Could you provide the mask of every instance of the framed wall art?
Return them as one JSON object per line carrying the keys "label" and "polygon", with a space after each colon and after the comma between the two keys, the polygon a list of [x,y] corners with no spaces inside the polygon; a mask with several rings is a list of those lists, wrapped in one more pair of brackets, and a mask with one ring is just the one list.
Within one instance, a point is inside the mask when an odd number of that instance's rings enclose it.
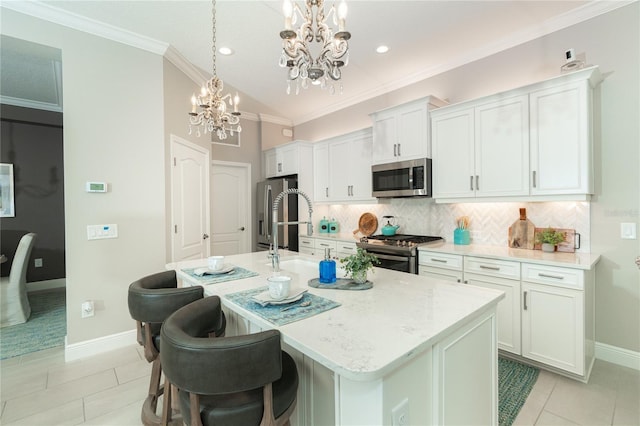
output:
{"label": "framed wall art", "polygon": [[14,187],[13,164],[0,163],[0,217],[15,217]]}

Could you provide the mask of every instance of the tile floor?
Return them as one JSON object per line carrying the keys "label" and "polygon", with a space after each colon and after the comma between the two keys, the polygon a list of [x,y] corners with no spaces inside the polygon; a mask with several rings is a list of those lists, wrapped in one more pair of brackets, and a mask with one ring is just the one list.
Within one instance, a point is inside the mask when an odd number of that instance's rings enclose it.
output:
{"label": "tile floor", "polygon": [[[0,425],[48,425],[140,425],[140,410],[148,388],[150,366],[144,358],[141,349],[136,343],[126,348],[68,363],[64,362],[63,348],[58,348],[0,361],[1,403]],[[541,370],[539,378],[516,421],[515,425],[640,425],[640,371],[629,369],[602,361],[597,361],[588,386],[584,384]]]}

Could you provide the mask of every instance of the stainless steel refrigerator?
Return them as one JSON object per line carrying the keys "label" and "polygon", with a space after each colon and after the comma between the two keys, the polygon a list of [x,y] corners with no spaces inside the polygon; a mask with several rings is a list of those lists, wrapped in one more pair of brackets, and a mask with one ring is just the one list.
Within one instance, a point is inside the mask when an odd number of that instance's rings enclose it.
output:
{"label": "stainless steel refrigerator", "polygon": [[[294,175],[281,178],[271,178],[257,184],[256,198],[257,214],[257,230],[258,234],[257,239],[257,250],[268,250],[272,240],[272,209],[274,199],[282,192],[290,188],[297,188],[297,176]],[[298,221],[298,198],[296,194],[290,194],[283,197],[279,205],[277,222],[281,222]],[[280,225],[278,228],[278,244],[279,248],[298,251],[298,225]]]}

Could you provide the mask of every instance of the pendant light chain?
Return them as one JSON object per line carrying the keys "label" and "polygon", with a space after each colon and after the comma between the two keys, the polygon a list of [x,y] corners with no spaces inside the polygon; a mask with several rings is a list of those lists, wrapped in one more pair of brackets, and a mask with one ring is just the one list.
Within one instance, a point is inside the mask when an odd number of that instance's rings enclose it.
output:
{"label": "pendant light chain", "polygon": [[215,77],[217,76],[216,61],[216,11],[215,9],[216,5],[216,1],[214,0],[212,2],[212,50],[213,76]]}

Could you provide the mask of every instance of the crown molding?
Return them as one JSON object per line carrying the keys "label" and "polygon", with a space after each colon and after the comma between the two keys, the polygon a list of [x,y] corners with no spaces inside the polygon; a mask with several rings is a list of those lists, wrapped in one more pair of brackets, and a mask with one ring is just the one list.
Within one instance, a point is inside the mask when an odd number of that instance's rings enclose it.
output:
{"label": "crown molding", "polygon": [[165,54],[169,46],[168,44],[130,31],[97,21],[90,18],[57,8],[53,6],[36,1],[3,1],[2,7],[70,28],[148,51],[156,54],[163,55]]}
{"label": "crown molding", "polygon": [[167,60],[177,67],[180,71],[187,75],[191,80],[199,86],[210,78],[203,74],[201,70],[190,62],[176,49],[173,46],[169,45],[164,56]]}
{"label": "crown molding", "polygon": [[267,114],[262,114],[262,112],[259,116],[260,121],[291,127],[293,126],[293,122],[291,120],[284,118]]}
{"label": "crown molding", "polygon": [[[640,0],[621,0],[619,1],[592,1],[578,8],[552,18],[539,25],[529,27],[491,44],[486,45],[467,54],[461,55],[453,60],[409,75],[390,84],[380,86],[375,89],[335,103],[332,108],[334,111],[349,107],[376,97],[421,81],[500,52],[519,45],[580,23],[598,16],[639,1]],[[325,116],[327,111],[322,110],[305,115],[294,121],[294,126]]]}

